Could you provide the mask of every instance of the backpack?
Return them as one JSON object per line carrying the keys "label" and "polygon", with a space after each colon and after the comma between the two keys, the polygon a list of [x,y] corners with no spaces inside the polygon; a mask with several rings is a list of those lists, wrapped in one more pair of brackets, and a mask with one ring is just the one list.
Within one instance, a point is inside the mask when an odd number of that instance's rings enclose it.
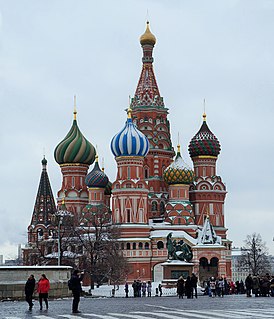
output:
{"label": "backpack", "polygon": [[68,282],[68,289],[71,290],[73,289],[73,285],[71,281],[71,279],[69,279]]}

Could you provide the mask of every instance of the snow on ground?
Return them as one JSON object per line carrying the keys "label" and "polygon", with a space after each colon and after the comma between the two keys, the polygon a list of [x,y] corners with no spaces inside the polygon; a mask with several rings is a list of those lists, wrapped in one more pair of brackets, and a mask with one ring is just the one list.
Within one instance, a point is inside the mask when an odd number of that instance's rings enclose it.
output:
{"label": "snow on ground", "polygon": [[[91,290],[92,296],[101,297],[111,297],[112,295],[112,289],[115,287],[112,285],[103,285],[98,288],[94,287],[94,288],[95,289]],[[176,296],[176,288],[166,288],[162,287],[163,296]],[[124,285],[120,285],[118,289],[116,285],[115,296],[116,297],[125,297]],[[156,287],[157,289],[160,282],[153,282],[152,285],[152,291],[151,295],[154,297],[156,294]],[[133,297],[133,290],[131,284],[129,284],[129,297]],[[85,292],[89,292],[90,287],[84,285],[83,289]]]}

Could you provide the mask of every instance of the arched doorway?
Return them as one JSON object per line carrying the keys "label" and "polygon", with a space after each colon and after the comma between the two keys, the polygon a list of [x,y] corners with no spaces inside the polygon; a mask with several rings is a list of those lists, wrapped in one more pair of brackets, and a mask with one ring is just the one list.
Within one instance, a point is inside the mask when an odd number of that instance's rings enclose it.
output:
{"label": "arched doorway", "polygon": [[218,275],[218,267],[219,259],[216,257],[211,258],[209,262],[206,257],[202,257],[199,261],[199,279],[202,286],[207,282],[210,277],[215,277],[215,279]]}

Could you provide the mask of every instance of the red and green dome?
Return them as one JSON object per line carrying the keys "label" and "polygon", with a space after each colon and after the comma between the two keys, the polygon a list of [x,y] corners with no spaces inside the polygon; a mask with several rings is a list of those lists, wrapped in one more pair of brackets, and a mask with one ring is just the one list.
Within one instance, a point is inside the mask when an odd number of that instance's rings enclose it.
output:
{"label": "red and green dome", "polygon": [[180,151],[180,146],[178,146],[178,149],[177,154],[175,159],[165,170],[163,175],[164,179],[165,182],[169,184],[189,184],[193,182],[194,177],[194,173],[192,169],[188,167],[188,166],[184,161],[181,156]]}
{"label": "red and green dome", "polygon": [[74,111],[74,120],[72,126],[70,130],[64,139],[59,143],[55,149],[54,155],[55,159],[58,164],[75,164],[77,163],[91,165],[94,161],[96,152],[94,147],[83,135],[78,127],[76,119],[76,111]]}
{"label": "red and green dome", "polygon": [[200,129],[196,135],[191,139],[188,150],[189,150],[190,157],[203,156],[213,156],[217,157],[219,154],[221,149],[220,144],[218,140],[214,134],[210,131],[206,122],[206,116],[204,113],[203,118],[204,118],[203,123]]}

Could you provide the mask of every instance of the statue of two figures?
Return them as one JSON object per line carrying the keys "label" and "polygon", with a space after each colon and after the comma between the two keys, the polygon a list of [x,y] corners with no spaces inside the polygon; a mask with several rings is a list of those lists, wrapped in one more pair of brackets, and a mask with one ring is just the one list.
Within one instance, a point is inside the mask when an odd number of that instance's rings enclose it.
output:
{"label": "statue of two figures", "polygon": [[178,260],[183,261],[190,262],[193,257],[192,250],[191,252],[191,247],[185,243],[182,239],[180,241],[172,240],[172,232],[167,235],[167,239],[168,259],[171,260]]}

